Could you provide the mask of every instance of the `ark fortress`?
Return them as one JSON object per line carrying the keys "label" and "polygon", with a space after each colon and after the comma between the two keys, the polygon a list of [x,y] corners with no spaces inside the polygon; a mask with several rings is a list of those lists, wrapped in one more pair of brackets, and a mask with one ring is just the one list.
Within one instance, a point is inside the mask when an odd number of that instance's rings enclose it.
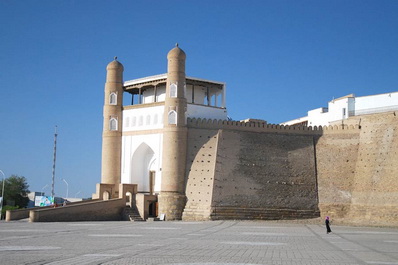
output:
{"label": "ark fortress", "polygon": [[[124,82],[123,77],[123,66],[116,59],[108,65],[105,92],[101,182],[94,197],[105,200],[123,197],[128,193],[131,207],[136,205],[143,219],[164,214],[167,220],[268,219],[308,218],[326,215],[349,222],[372,224],[398,224],[398,215],[395,209],[398,205],[397,162],[397,119],[394,111],[352,117],[328,126],[318,127],[269,125],[264,122],[244,122],[228,121],[225,102],[226,88],[224,83],[189,77],[185,75],[185,53],[177,46],[168,53],[168,73]],[[132,105],[123,106],[123,94],[132,94]]]}

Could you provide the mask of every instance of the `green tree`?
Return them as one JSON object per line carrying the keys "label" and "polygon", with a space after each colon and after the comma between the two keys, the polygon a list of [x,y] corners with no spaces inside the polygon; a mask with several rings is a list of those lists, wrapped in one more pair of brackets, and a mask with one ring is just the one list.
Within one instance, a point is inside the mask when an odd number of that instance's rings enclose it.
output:
{"label": "green tree", "polygon": [[[6,205],[15,206],[19,208],[23,208],[27,206],[29,200],[27,196],[30,191],[28,190],[29,186],[25,177],[22,176],[12,175],[10,177],[5,179],[4,196],[3,206],[4,205]],[[2,193],[3,184],[1,179],[0,184],[0,197]]]}

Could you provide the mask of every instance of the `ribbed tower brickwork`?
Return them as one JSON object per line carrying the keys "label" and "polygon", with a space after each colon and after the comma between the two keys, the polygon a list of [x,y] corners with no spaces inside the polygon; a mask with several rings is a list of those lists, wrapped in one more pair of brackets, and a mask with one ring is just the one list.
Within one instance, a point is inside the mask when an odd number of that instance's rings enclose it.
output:
{"label": "ribbed tower brickwork", "polygon": [[112,197],[116,195],[121,176],[121,153],[122,131],[122,119],[123,85],[123,72],[124,68],[122,64],[117,61],[115,56],[115,60],[108,64],[107,68],[107,74],[105,86],[105,94],[103,114],[103,127],[102,150],[102,160],[101,183],[106,184],[115,184],[115,190],[112,191]]}
{"label": "ribbed tower brickwork", "polygon": [[186,162],[187,134],[186,117],[187,103],[185,93],[186,87],[185,65],[186,55],[177,45],[167,54],[168,64],[168,69],[165,104],[164,119],[163,142],[162,167],[162,176],[161,191],[158,199],[159,203],[159,213],[164,213],[166,216],[166,220],[181,220],[186,201],[185,190],[185,170]]}

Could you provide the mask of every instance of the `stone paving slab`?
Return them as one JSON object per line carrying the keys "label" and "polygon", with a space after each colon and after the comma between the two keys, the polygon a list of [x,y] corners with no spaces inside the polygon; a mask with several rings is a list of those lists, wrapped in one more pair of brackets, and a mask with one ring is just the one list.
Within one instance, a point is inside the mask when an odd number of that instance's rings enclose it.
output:
{"label": "stone paving slab", "polygon": [[348,264],[352,265],[365,264],[398,264],[398,228],[388,228],[333,226],[333,233],[327,234],[323,224],[284,223],[261,221],[219,221],[197,222],[78,222],[56,223],[31,223],[24,221],[0,222],[0,264],[27,264],[31,265],[40,264],[62,265],[85,264],[136,264],[197,265],[278,264],[299,265]]}

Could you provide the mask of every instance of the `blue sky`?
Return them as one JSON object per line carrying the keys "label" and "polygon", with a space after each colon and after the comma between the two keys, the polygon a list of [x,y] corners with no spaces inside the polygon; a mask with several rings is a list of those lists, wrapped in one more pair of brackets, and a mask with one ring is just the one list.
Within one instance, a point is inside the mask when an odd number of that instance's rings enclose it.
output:
{"label": "blue sky", "polygon": [[[7,176],[14,174],[26,176],[31,190],[40,191],[46,185],[51,185],[54,125],[59,127],[55,192],[59,196],[65,196],[67,186],[59,179],[64,178],[69,182],[69,194],[88,197],[95,191],[95,184],[100,182],[103,95],[106,66],[116,55],[125,67],[124,79],[128,80],[167,72],[166,54],[178,42],[187,55],[187,76],[227,82],[227,104],[229,115],[234,119],[256,118],[278,123],[306,115],[307,110],[325,106],[331,99],[354,93],[359,96],[398,91],[398,1],[355,1],[282,1],[252,0],[202,1],[119,1],[85,0],[73,1],[35,0],[28,1],[0,0],[0,120],[0,168]],[[51,188],[44,188],[47,194],[51,192]]]}

